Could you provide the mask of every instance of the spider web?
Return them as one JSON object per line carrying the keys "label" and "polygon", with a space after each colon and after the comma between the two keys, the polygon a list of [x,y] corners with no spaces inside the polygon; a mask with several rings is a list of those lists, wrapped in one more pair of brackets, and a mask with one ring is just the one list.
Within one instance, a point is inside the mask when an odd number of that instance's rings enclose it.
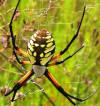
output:
{"label": "spider web", "polygon": [[[80,19],[83,9],[85,3],[87,7],[86,12],[86,13],[90,14],[89,13],[94,9],[94,13],[96,8],[98,9],[100,7],[100,3],[95,1],[90,3],[87,2],[87,1],[80,6],[81,8],[77,8],[77,4],[76,5],[74,1],[72,4],[72,8],[68,7],[71,9],[69,10],[68,11],[66,7],[70,4],[63,5],[65,4],[62,3],[66,1],[62,0],[61,1],[55,0],[33,0],[35,1],[29,0],[29,2],[32,2],[31,8],[28,7],[31,5],[27,5],[27,7],[23,7],[22,9],[22,3],[19,4],[21,4],[18,9],[18,10],[20,14],[18,17],[18,18],[22,18],[21,19],[20,23],[24,23],[25,24],[19,26],[19,24],[13,25],[15,33],[20,35],[21,32],[21,36],[17,36],[22,38],[20,39],[23,40],[27,42],[30,37],[34,32],[35,30],[39,30],[43,28],[44,28],[53,33],[54,38],[58,38],[63,40],[63,36],[66,40],[62,41],[65,43],[69,41],[70,37],[70,35],[72,36],[75,32],[77,28],[75,27],[78,21],[76,20]],[[11,14],[12,14],[15,7],[7,8],[6,10],[5,7],[8,5],[6,4],[10,2],[6,1],[5,5],[3,5],[0,9],[4,8],[5,9],[5,11],[1,12],[0,15],[0,36],[1,46],[2,48],[2,43],[4,47],[5,45],[6,38],[9,34],[9,27],[8,27],[10,20]],[[90,17],[88,18],[88,22],[90,19],[91,21],[94,16],[94,14]],[[56,44],[59,45],[61,41],[57,39]],[[18,28],[19,34],[16,30],[18,29],[15,27],[19,27],[19,30]],[[19,22],[17,18],[16,20],[16,23]],[[27,31],[31,32],[29,33],[31,34],[27,34]],[[57,52],[59,52],[59,48],[57,47],[58,48]],[[65,47],[65,45],[63,45],[61,46]],[[21,15],[25,15],[24,17]],[[71,15],[71,16],[69,15],[70,13]],[[75,1],[77,2],[77,0]],[[8,18],[9,16],[9,20]],[[56,34],[57,32],[57,36]]]}
{"label": "spider web", "polygon": [[[83,10],[84,4],[86,4],[87,8],[86,9],[86,20],[84,21],[86,24],[87,21],[88,20],[90,23],[94,16],[94,14],[99,13],[99,11],[100,3],[95,1],[88,3],[88,1],[85,2],[85,3],[81,3],[82,5],[78,7],[78,4],[75,4],[75,2],[71,3],[73,4],[69,6],[70,2],[69,4],[64,4],[66,0],[29,0],[29,5],[25,5],[25,7],[22,6],[22,3],[20,3],[20,5],[18,9],[19,14],[18,18],[16,15],[16,19],[14,22],[13,28],[15,33],[17,37],[17,44],[18,44],[24,49],[26,49],[23,45],[21,41],[25,42],[25,46],[26,44],[30,38],[31,35],[37,30],[43,29],[44,28],[48,30],[49,32],[53,33],[53,35],[56,40],[56,45],[58,45],[57,47],[56,54],[66,46],[65,44],[69,42],[71,38],[70,36],[73,36],[77,29],[78,20],[80,19]],[[8,4],[12,4],[11,2],[9,3],[9,1],[6,1],[5,5],[2,6],[4,7],[0,7],[0,12],[3,8],[6,11],[2,11],[0,14],[0,41],[1,41],[0,45],[1,49],[4,47],[7,40],[7,36],[9,35],[9,29],[8,24],[9,26],[10,19],[14,10],[15,6],[9,6],[6,10],[5,8]],[[61,75],[66,74],[67,74],[68,77],[70,73],[70,71],[68,70],[73,68],[72,67],[68,68],[67,69],[64,63],[63,67],[64,73]],[[87,64],[81,61],[80,61],[76,64],[75,68],[79,71],[81,69],[78,67]],[[77,84],[78,83],[83,83],[83,81],[81,82],[76,82],[72,80],[71,82],[68,79],[65,83],[66,86],[66,83],[73,83]],[[95,15],[94,21],[98,20],[96,16]],[[73,50],[71,51],[74,51],[77,46],[74,46]],[[58,70],[60,67],[61,66],[57,66],[56,70]],[[79,75],[77,79],[79,80],[80,79],[80,75]],[[92,12],[93,12],[93,14],[89,14]],[[32,3],[30,6],[30,2]],[[81,55],[79,52],[79,56]],[[78,2],[78,0],[75,1]],[[87,16],[90,15],[90,17]],[[85,25],[82,26],[85,27]],[[77,44],[80,42],[76,43]],[[69,72],[69,73],[65,73],[68,72]],[[63,41],[63,45],[62,43]],[[20,23],[17,23],[18,22]],[[69,52],[68,53],[69,55]]]}
{"label": "spider web", "polygon": [[[66,4],[64,8],[64,6],[63,2],[66,2],[63,0],[60,1],[56,0],[36,0],[32,1],[30,0],[28,1],[33,3],[32,8],[27,7],[23,7],[26,9],[22,9],[22,8],[20,5],[18,10],[20,13],[20,15],[22,14],[21,13],[26,14],[27,14],[27,18],[26,16],[23,18],[22,16],[19,17],[22,17],[21,20],[22,21],[24,20],[26,23],[26,27],[22,28],[23,29],[19,31],[22,32],[24,32],[24,30],[34,31],[36,28],[36,30],[40,30],[40,29],[44,28],[48,30],[53,33],[54,31],[52,30],[56,30],[57,27],[62,28],[64,28],[63,33],[64,31],[67,32],[63,34],[61,30],[59,31],[59,35],[54,35],[54,37],[56,36],[62,35],[67,36],[65,35],[66,33],[68,37],[69,35],[70,37],[70,32],[74,33],[76,32],[75,26],[77,22],[77,18],[79,15],[80,17],[83,10],[84,4],[86,4],[87,8],[86,12],[89,13],[91,10],[92,9],[96,7],[98,8],[100,5],[100,3],[91,2],[90,4],[88,3],[83,3],[81,7],[83,8],[76,9],[74,9],[78,7],[77,6],[76,4],[75,6],[73,1],[72,6],[73,6],[71,10],[69,10],[68,11],[66,7],[70,4]],[[11,7],[6,10],[6,12],[0,13],[0,32],[1,38],[0,38],[1,40],[3,35],[6,36],[7,34],[8,33],[4,30],[9,30],[8,25],[9,25],[9,21],[5,22],[6,18],[4,17],[11,17],[11,13],[13,12],[14,8],[15,7]],[[24,36],[23,34],[24,37],[28,37],[28,39],[31,35],[31,33],[29,37],[29,35]],[[70,18],[69,14],[71,14],[74,16]],[[69,26],[69,29],[66,29],[66,26]],[[6,3],[5,7],[6,6],[8,5],[6,4],[10,2],[6,2],[5,5]],[[74,24],[74,28],[71,29],[71,26],[72,28]],[[91,16],[90,18],[91,20],[93,16]],[[5,21],[3,24],[2,21]],[[71,7],[67,8],[69,9]],[[59,37],[61,38],[63,36]],[[77,0],[76,1],[77,3]],[[69,30],[70,28],[70,31]]]}
{"label": "spider web", "polygon": [[[66,13],[67,14],[67,10],[65,11],[65,10],[66,8],[61,7],[61,3],[63,3],[63,0],[61,0],[61,2],[57,0],[53,1],[55,0],[37,0],[40,2],[38,2],[35,0],[33,1],[31,1],[36,3],[37,2],[38,4],[35,4],[37,5],[32,8],[26,8],[25,6],[25,9],[23,9],[20,7],[21,8],[17,11],[21,12],[23,11],[24,13],[28,15],[28,22],[31,17],[32,17],[32,18],[37,20],[37,23],[36,23],[38,27],[37,29],[41,29],[41,26],[46,27],[47,27],[47,30],[51,25],[55,26],[53,25],[60,25],[65,24],[63,25],[67,24],[67,25],[69,24],[70,26],[72,22],[73,24],[77,22],[74,20],[73,22],[73,18],[71,21],[66,18],[66,23],[64,19],[63,21],[61,20],[58,21],[58,18],[61,17],[63,18],[64,16],[68,16],[64,14]],[[3,13],[0,13],[0,20],[1,18],[0,22],[3,22],[2,21],[3,17],[5,21],[5,17],[10,13],[13,12],[13,11],[15,7],[11,7],[13,8],[10,8]],[[100,3],[98,3],[92,2],[95,4],[91,4],[93,3],[87,5],[86,3],[85,3],[81,5],[84,6],[84,4],[86,4],[87,8],[86,12],[90,12],[92,8],[99,7],[100,5]],[[81,10],[76,11],[78,12],[73,11],[73,7],[71,11],[72,11],[71,14],[72,12],[74,16],[76,14],[77,15],[81,14],[83,10],[82,11],[83,7],[81,9]],[[0,28],[1,30],[10,24],[8,23],[10,22],[7,23],[3,25],[0,23]],[[37,6],[40,8],[35,9],[34,7],[35,7]],[[41,20],[41,18],[42,18],[45,17],[45,20]],[[61,9],[62,10],[63,8],[63,12],[61,11],[62,12],[58,11]],[[76,7],[74,6],[73,6],[74,8]],[[67,20],[69,21],[68,23]],[[32,0],[28,0],[30,1]],[[8,1],[7,3],[9,3]]]}
{"label": "spider web", "polygon": [[[18,35],[18,40],[19,38],[22,40],[28,42],[28,39],[29,41],[31,35],[37,30],[44,28],[53,33],[54,33],[54,38],[62,39],[63,40],[63,35],[66,40],[63,41],[66,44],[67,41],[67,44],[70,38],[70,35],[73,35],[76,31],[77,28],[75,26],[78,21],[76,20],[80,19],[77,17],[81,17],[81,16],[83,9],[85,3],[87,7],[86,12],[87,13],[89,14],[90,13],[92,9],[99,8],[100,4],[100,3],[94,2],[88,3],[87,1],[84,3],[80,3],[83,5],[77,8],[77,4],[76,5],[74,1],[72,4],[72,8],[69,10],[68,11],[66,7],[70,4],[63,5],[65,4],[62,3],[66,1],[62,0],[61,1],[55,0],[33,0],[35,1],[29,0],[29,2],[32,2],[31,9],[28,4],[27,6],[22,8],[22,3],[20,3],[20,5],[18,8],[19,15],[18,18],[21,18],[21,22],[20,23],[24,23],[22,27],[21,24],[20,25],[20,32],[16,34],[18,34],[21,33],[21,36],[19,36]],[[1,13],[0,14],[0,37],[1,45],[3,44],[5,47],[6,36],[10,35],[9,34],[9,28],[8,26],[10,21],[6,21],[6,17],[11,17],[11,15],[13,12],[15,7],[11,6],[13,7],[7,9],[5,13],[5,11]],[[1,9],[5,7],[4,6],[7,6],[7,3],[10,3],[6,1],[5,5],[2,6]],[[12,26],[15,28],[13,28],[15,32],[15,34],[17,29],[16,26]],[[61,41],[57,40],[56,43],[58,45],[59,45]],[[87,20],[91,20],[93,18],[94,14],[92,16]],[[27,33],[27,31],[30,32],[30,37]],[[16,18],[15,22],[17,23],[18,19]],[[57,52],[59,52],[60,49],[57,47],[58,48]],[[21,14],[25,15],[25,17],[24,18]],[[81,65],[83,64],[82,61],[79,65],[79,67],[81,63]],[[62,45],[64,49],[65,46],[66,45]],[[59,35],[57,34],[56,36],[56,33],[59,33]],[[19,24],[16,25],[18,25],[17,27],[19,27]],[[68,14],[72,14],[71,16]],[[69,6],[68,10],[70,8]],[[77,0],[75,1],[77,2]],[[9,18],[8,20],[10,20]],[[3,20],[3,24],[2,22]],[[67,38],[66,36],[67,34]],[[80,8],[81,7],[83,8]],[[69,29],[66,29],[67,28]],[[57,31],[54,31],[55,30]],[[78,67],[78,64],[77,65]]]}
{"label": "spider web", "polygon": [[[31,1],[33,5],[32,5],[30,9],[28,4],[26,8],[25,6],[23,10],[21,6],[19,6],[18,10],[20,15],[19,16],[18,18],[22,17],[21,18],[21,20],[20,25],[21,23],[19,30],[21,34],[22,32],[21,41],[22,39],[25,40],[27,43],[29,38],[30,40],[30,36],[35,32],[33,31],[39,30],[43,28],[44,28],[51,32],[52,33],[54,33],[54,38],[56,38],[58,37],[63,40],[62,37],[63,35],[66,40],[63,42],[66,43],[68,38],[68,37],[74,33],[75,33],[76,29],[75,26],[77,22],[79,16],[82,12],[83,10],[84,4],[86,4],[87,8],[86,12],[88,13],[90,12],[92,8],[99,7],[100,5],[99,3],[92,2],[94,3],[88,4],[84,3],[82,4],[81,8],[75,10],[76,7],[77,9],[77,5],[74,6],[74,1],[72,4],[72,6],[73,6],[71,10],[69,10],[68,11],[66,7],[70,4],[63,5],[65,4],[62,3],[66,1],[60,0],[62,1],[54,0],[35,0],[33,1],[29,0],[30,3]],[[9,26],[10,18],[9,21],[4,17],[11,17],[11,13],[13,13],[14,7],[10,7],[12,8],[8,8],[7,10],[0,14],[0,36],[1,34],[0,39],[2,42],[2,36],[10,35],[9,34],[9,29],[8,24]],[[18,24],[13,28],[15,32],[17,30],[19,29],[15,28],[19,26]],[[32,32],[29,37],[29,34],[25,34],[26,32],[24,31],[28,31]],[[55,35],[56,32],[57,34],[57,29],[58,27],[58,31],[59,35]],[[70,17],[69,14],[72,14],[73,17]],[[23,29],[22,23],[24,23],[24,27]],[[91,20],[93,16],[91,16],[90,18]],[[8,2],[4,3],[7,5]],[[25,17],[21,16],[24,15],[25,15]],[[58,43],[59,43],[59,41],[55,42]],[[62,29],[63,27],[63,30],[59,30]],[[71,7],[67,8],[69,9]],[[16,36],[18,34],[17,32]],[[16,21],[17,23],[17,18]],[[66,37],[67,34],[67,39]],[[61,6],[62,4],[63,6]],[[76,1],[77,3],[77,0]],[[74,10],[73,8],[74,7]],[[6,20],[8,21],[5,21]],[[3,21],[5,22],[2,22]],[[19,40],[19,37],[18,38]]]}

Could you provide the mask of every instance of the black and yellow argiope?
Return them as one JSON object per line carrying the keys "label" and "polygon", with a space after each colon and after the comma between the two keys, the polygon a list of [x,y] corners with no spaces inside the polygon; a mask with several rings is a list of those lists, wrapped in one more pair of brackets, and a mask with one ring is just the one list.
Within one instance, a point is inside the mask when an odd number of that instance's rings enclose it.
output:
{"label": "black and yellow argiope", "polygon": [[[67,60],[73,56],[84,47],[84,45],[76,51],[71,55],[65,58],[64,60],[60,61],[52,62],[61,56],[68,50],[70,46],[76,38],[77,37],[83,20],[85,12],[85,6],[84,8],[81,20],[76,33],[73,37],[72,39],[66,47],[66,48],[61,51],[60,52],[57,56],[53,57],[55,50],[55,42],[52,36],[46,29],[42,29],[38,31],[33,35],[32,36],[28,44],[28,48],[27,46],[28,51],[27,53],[23,51],[19,48],[16,46],[15,41],[15,37],[13,33],[12,25],[14,17],[16,13],[16,11],[20,2],[20,0],[18,0],[18,2],[15,9],[10,22],[9,26],[12,39],[13,48],[13,52],[19,64],[32,64],[33,66],[33,68],[15,85],[11,91],[6,93],[5,96],[9,95],[10,93],[14,92],[13,96],[11,100],[13,103],[17,90],[19,90],[28,79],[34,74],[36,74],[37,77],[42,77],[40,76],[44,75],[50,80],[60,93],[61,93],[74,105],[76,104],[72,99],[82,102],[88,99],[90,96],[84,99],[80,99],[76,97],[72,96],[64,91],[64,90],[59,84],[48,70],[47,67],[60,64]],[[30,61],[20,61],[16,53],[16,51],[24,55],[25,56],[29,57]],[[51,62],[53,63],[50,63]]]}

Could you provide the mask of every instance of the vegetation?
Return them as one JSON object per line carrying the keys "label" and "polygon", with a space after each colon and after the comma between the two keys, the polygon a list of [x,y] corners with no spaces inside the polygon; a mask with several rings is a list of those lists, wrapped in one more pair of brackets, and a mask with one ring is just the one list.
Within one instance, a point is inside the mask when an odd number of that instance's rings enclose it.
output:
{"label": "vegetation", "polygon": [[[14,19],[13,30],[16,36],[16,42],[18,46],[27,52],[27,43],[33,33],[37,30],[46,28],[50,32],[51,32],[55,40],[56,48],[55,55],[59,53],[70,41],[77,30],[82,14],[83,9],[85,4],[87,6],[85,16],[81,28],[79,35],[70,48],[59,60],[61,60],[68,56],[78,49],[83,45],[84,43],[85,47],[73,57],[67,61],[60,65],[48,68],[49,70],[65,90],[65,91],[70,93],[70,94],[79,98],[84,98],[93,93],[98,88],[97,93],[86,101],[80,104],[80,106],[100,106],[100,92],[99,88],[100,80],[100,51],[99,53],[100,47],[100,0],[83,0],[85,1],[79,0],[51,0],[52,2],[48,0],[21,0],[18,10]],[[24,72],[24,69],[29,70],[33,67],[31,65],[27,65],[23,66],[24,68],[16,62],[16,60],[12,53],[12,46],[10,34],[9,29],[9,23],[11,19],[13,12],[18,0],[0,0],[0,61],[0,87],[1,91],[0,96],[0,106],[38,106],[53,106],[49,99],[51,99],[56,106],[71,106],[71,104],[63,95],[58,92],[48,79],[44,77],[40,78],[32,77],[32,79],[42,87],[47,95],[46,97],[42,92],[42,88],[41,90],[34,84],[30,81],[23,86],[19,91],[16,98],[23,94],[27,94],[25,96],[19,99],[13,103],[10,103],[11,95],[7,97],[4,96],[5,88],[12,88],[22,76],[22,72]],[[26,60],[28,59],[19,54],[20,60]],[[48,99],[47,96],[51,97]],[[50,9],[48,9],[49,7],[50,5]]]}

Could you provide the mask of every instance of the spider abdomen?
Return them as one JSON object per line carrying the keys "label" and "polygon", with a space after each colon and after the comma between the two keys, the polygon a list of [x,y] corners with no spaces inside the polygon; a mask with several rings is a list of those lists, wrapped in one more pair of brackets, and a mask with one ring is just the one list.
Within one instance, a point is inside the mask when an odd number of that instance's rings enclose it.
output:
{"label": "spider abdomen", "polygon": [[55,44],[54,40],[52,36],[47,30],[43,29],[38,31],[31,37],[31,38],[28,44],[28,50],[29,58],[32,64],[37,65],[46,65],[51,59],[54,53],[55,49]]}

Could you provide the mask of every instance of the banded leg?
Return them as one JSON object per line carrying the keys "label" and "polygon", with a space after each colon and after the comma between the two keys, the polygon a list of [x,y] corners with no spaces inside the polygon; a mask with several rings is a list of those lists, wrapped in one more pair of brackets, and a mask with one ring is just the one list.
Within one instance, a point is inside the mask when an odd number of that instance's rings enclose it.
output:
{"label": "banded leg", "polygon": [[17,47],[16,51],[17,49],[17,53],[18,52],[25,56],[26,57],[29,55],[24,51]]}
{"label": "banded leg", "polygon": [[24,55],[24,56],[28,56],[26,52],[22,51],[21,49],[16,46],[15,42],[16,38],[13,33],[13,30],[12,25],[14,17],[16,13],[17,8],[20,2],[20,0],[19,0],[17,4],[11,19],[9,26],[12,40],[13,48],[13,52],[18,62],[18,63],[22,64],[21,63],[15,51],[15,50]]}
{"label": "banded leg", "polygon": [[80,30],[81,25],[84,17],[86,6],[84,6],[84,8],[81,20],[79,26],[75,35],[74,35],[72,39],[66,47],[65,49],[60,52],[57,56],[53,57],[51,61],[52,61],[58,58],[66,52],[69,48],[78,35]]}
{"label": "banded leg", "polygon": [[20,61],[13,47],[13,52],[15,56],[18,63],[21,64],[25,65],[26,64],[31,64],[31,62],[29,61]]}
{"label": "banded leg", "polygon": [[95,94],[93,94],[84,99],[80,99],[76,97],[72,96],[64,91],[64,90],[55,79],[51,74],[52,73],[48,72],[48,70],[46,70],[45,75],[52,83],[57,89],[60,93],[61,93],[74,105],[76,105],[75,101],[74,103],[72,99],[76,100],[80,102],[82,102],[86,100],[92,96]]}
{"label": "banded leg", "polygon": [[13,50],[14,56],[15,54],[16,59],[19,64],[24,64],[22,65],[27,64],[31,64],[31,62],[29,61],[20,61],[15,51],[16,50]]}
{"label": "banded leg", "polygon": [[67,57],[63,60],[61,61],[57,61],[50,64],[47,64],[47,66],[59,65],[60,64],[64,62],[72,57],[84,47],[84,46],[83,44],[81,48],[80,48],[71,55]]}
{"label": "banded leg", "polygon": [[22,61],[21,64],[25,64],[23,65],[27,64],[31,64],[31,62],[29,61]]}
{"label": "banded leg", "polygon": [[23,77],[22,78],[19,82],[18,80],[18,82],[13,88],[10,92],[6,93],[5,96],[7,96],[13,92],[14,92],[13,96],[11,100],[13,103],[16,93],[17,93],[17,89],[18,91],[23,85],[34,73],[33,69],[31,70]]}

